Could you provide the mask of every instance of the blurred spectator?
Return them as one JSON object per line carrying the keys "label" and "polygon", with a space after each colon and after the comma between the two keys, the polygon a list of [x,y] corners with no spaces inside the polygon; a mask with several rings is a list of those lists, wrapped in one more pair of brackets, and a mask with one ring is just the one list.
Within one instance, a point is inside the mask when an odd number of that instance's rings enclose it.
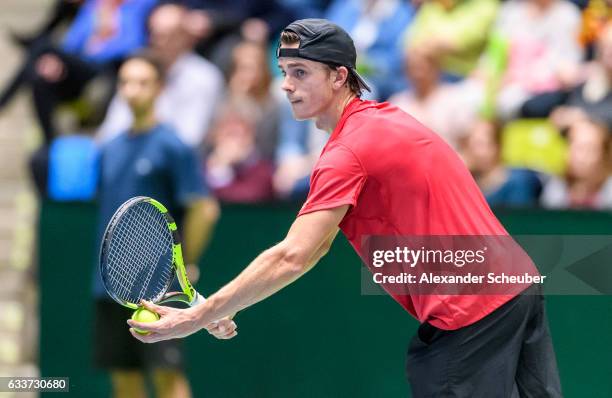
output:
{"label": "blurred spectator", "polygon": [[582,50],[577,40],[580,28],[580,13],[575,5],[565,0],[509,0],[502,4],[495,29],[509,42],[508,64],[497,99],[498,115],[505,120],[516,117],[521,106],[533,95],[565,88],[573,83],[573,72],[582,59]]}
{"label": "blurred spectator", "polygon": [[446,78],[453,80],[465,77],[474,69],[485,46],[490,29],[493,24],[499,4],[498,0],[429,0],[423,2],[416,15],[413,23],[408,32],[408,49],[417,48],[439,58],[442,71]]}
{"label": "blurred spectator", "polygon": [[406,84],[402,77],[403,42],[402,33],[406,30],[413,18],[414,10],[409,2],[398,0],[334,0],[326,14],[326,18],[336,23],[347,31],[353,38],[357,52],[357,69],[375,89],[379,99],[385,100],[393,93],[405,88]]}
{"label": "blurred spectator", "polygon": [[591,54],[592,47],[598,39],[605,25],[612,20],[612,0],[589,0],[587,6],[582,13],[582,25],[580,35],[580,43],[586,48],[588,53]]}
{"label": "blurred spectator", "polygon": [[389,101],[414,117],[443,138],[449,145],[458,150],[468,130],[475,118],[480,100],[479,96],[480,91],[472,86],[472,82],[467,80],[457,83],[441,83],[440,72],[436,58],[427,52],[414,49],[406,59],[406,74],[412,85],[412,89],[392,96]]}
{"label": "blurred spectator", "polygon": [[[156,97],[161,91],[163,79],[163,68],[154,58],[143,54],[128,59],[119,70],[119,91],[134,114],[132,125],[101,148],[101,174],[98,197],[99,211],[98,235],[101,237],[108,222],[118,207],[127,200],[136,196],[151,196],[164,204],[182,227],[184,257],[191,281],[195,283],[196,265],[218,216],[218,204],[209,197],[200,170],[196,151],[183,143],[170,126],[159,123],[155,116],[154,106]],[[95,322],[95,364],[111,373],[114,397],[146,397],[146,377],[150,374],[156,397],[191,397],[189,384],[183,372],[182,341],[174,340],[152,344],[140,344],[134,340],[124,323],[134,311],[116,304],[106,293],[99,272],[94,272]],[[177,284],[169,290],[180,290]]]}
{"label": "blurred spectator", "polygon": [[273,159],[278,139],[279,104],[276,98],[272,93],[272,78],[265,47],[259,44],[245,41],[236,46],[232,52],[232,60],[230,70],[227,95],[230,101],[240,101],[246,99],[256,106],[259,116],[256,121],[256,144],[261,155],[268,159]]}
{"label": "blurred spectator", "polygon": [[170,0],[170,2],[182,4],[192,10],[184,22],[187,29],[198,43],[197,52],[219,66],[222,70],[226,70],[230,61],[232,48],[243,39],[264,45],[271,36],[275,35],[292,20],[292,13],[276,0],[235,0],[231,1],[215,0]]}
{"label": "blurred spectator", "polygon": [[290,10],[293,20],[309,18],[323,18],[326,10],[327,10],[332,0],[278,0],[278,3],[282,5],[286,9]]}
{"label": "blurred spectator", "polygon": [[52,34],[56,28],[66,22],[71,22],[74,18],[83,2],[83,0],[56,0],[48,16],[48,18],[35,33],[28,35],[22,35],[14,33],[11,33],[11,37],[15,42],[24,47],[28,47],[42,38],[45,38]]}
{"label": "blurred spectator", "polygon": [[467,140],[464,156],[466,163],[490,206],[504,206],[519,207],[536,205],[541,189],[541,183],[536,173],[530,170],[511,168],[504,165],[501,160],[501,146],[500,127],[497,123],[484,120],[480,120],[475,123]]}
{"label": "blurred spectator", "polygon": [[123,0],[89,0],[80,8],[76,18],[70,27],[60,47],[53,46],[48,40],[40,40],[34,43],[23,66],[0,95],[0,108],[6,105],[16,91],[25,82],[32,86],[34,103],[37,116],[47,143],[56,135],[52,118],[53,112],[59,103],[77,98],[87,84],[95,77],[108,71],[114,77],[116,65],[127,56],[143,46],[146,41],[145,21],[156,0],[127,1]]}
{"label": "blurred spectator", "polygon": [[260,115],[256,104],[244,99],[226,104],[219,116],[210,135],[212,149],[207,158],[206,167],[206,174],[207,180],[217,198],[223,202],[244,203],[255,203],[273,199],[272,177],[274,169],[273,164],[270,160],[263,157],[255,144],[257,119]]}
{"label": "blurred spectator", "polygon": [[[165,85],[156,103],[156,112],[159,120],[172,126],[182,140],[190,146],[199,146],[209,128],[215,108],[223,93],[223,78],[221,73],[214,65],[192,52],[193,43],[184,27],[184,21],[188,13],[187,9],[179,5],[166,4],[155,8],[149,19],[150,43],[151,49],[162,62],[167,76]],[[105,119],[97,134],[101,140],[108,140],[126,129],[132,122],[132,116],[126,101],[116,94],[110,105]]]}
{"label": "blurred spectator", "polygon": [[584,68],[586,76],[585,81],[568,94],[564,105],[555,109],[551,115],[551,120],[562,131],[579,120],[589,118],[605,124],[608,128],[612,130],[612,22],[609,22],[603,30],[597,42],[597,48],[596,59]]}
{"label": "blurred spectator", "polygon": [[612,209],[612,179],[610,175],[610,133],[605,126],[589,120],[581,120],[574,123],[571,127],[568,134],[569,144],[569,149],[566,175],[562,178],[554,177],[545,185],[542,195],[541,202],[544,207],[551,208],[575,208]]}
{"label": "blurred spectator", "polygon": [[281,104],[280,134],[279,143],[276,154],[277,167],[273,178],[274,188],[277,196],[283,199],[299,201],[305,199],[309,189],[311,171],[317,160],[329,136],[327,132],[317,129],[312,121],[298,121],[294,119],[289,102],[283,97]]}

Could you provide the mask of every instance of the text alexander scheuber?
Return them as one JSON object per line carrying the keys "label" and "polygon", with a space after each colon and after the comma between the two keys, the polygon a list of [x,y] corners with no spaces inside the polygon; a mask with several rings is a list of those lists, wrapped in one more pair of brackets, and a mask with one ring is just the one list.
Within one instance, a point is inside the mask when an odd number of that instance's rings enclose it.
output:
{"label": "text alexander scheuber", "polygon": [[[405,264],[411,268],[415,267],[419,264],[423,265],[430,264],[446,264],[460,268],[466,265],[485,263],[486,246],[478,250],[454,250],[426,249],[422,247],[418,249],[413,249],[406,247],[397,247],[393,250],[373,250],[371,263],[374,268],[380,268],[387,264]],[[419,276],[405,272],[394,275],[385,275],[381,272],[373,272],[373,279],[375,283],[424,283],[428,284],[451,283],[465,283],[482,284],[485,280],[485,275],[472,274],[471,272],[455,275],[437,275],[430,272],[422,272]],[[504,273],[497,274],[489,271],[486,275],[486,283],[512,284],[517,283],[542,283],[547,276],[526,274],[522,275],[508,275]]]}

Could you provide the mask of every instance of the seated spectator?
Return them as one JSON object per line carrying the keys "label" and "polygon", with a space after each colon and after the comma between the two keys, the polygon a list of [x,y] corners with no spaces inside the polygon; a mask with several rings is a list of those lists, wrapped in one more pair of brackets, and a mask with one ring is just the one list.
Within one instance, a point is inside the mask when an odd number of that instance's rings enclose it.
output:
{"label": "seated spectator", "polygon": [[596,120],[606,125],[608,129],[612,129],[612,82],[612,21],[606,25],[599,38],[597,44],[596,58],[582,68],[583,80],[568,92],[561,91],[543,94],[526,102],[523,108],[523,113],[530,117],[547,117],[551,107],[557,106],[550,115],[552,121],[560,130],[564,130],[579,120],[590,119]]}
{"label": "seated spectator", "polygon": [[535,205],[541,190],[541,183],[536,173],[530,170],[511,168],[504,165],[501,160],[500,128],[497,123],[483,120],[478,120],[467,139],[464,155],[466,163],[490,206],[503,207],[522,207]]}
{"label": "seated spectator", "polygon": [[393,0],[381,0],[373,2],[369,0],[334,0],[330,6],[325,17],[343,28],[350,34],[354,41],[358,56],[357,69],[375,89],[379,99],[385,100],[393,93],[405,88],[407,83],[402,79],[402,60],[403,56],[402,33],[406,30],[413,18],[414,10],[409,2]]}
{"label": "seated spectator", "polygon": [[256,43],[244,41],[233,49],[228,85],[228,97],[230,101],[241,101],[246,99],[256,106],[260,116],[257,121],[256,143],[261,155],[269,159],[273,159],[276,148],[278,137],[279,103],[277,99],[272,93],[272,78],[266,52],[266,48]]}
{"label": "seated spectator", "polygon": [[278,3],[291,12],[293,20],[309,18],[323,18],[332,0],[278,0]]}
{"label": "seated spectator", "polygon": [[274,169],[271,161],[263,157],[255,144],[257,119],[259,115],[257,108],[253,103],[244,100],[239,102],[227,103],[221,111],[210,134],[211,151],[208,155],[206,163],[206,178],[209,185],[218,199],[223,202],[240,203],[255,203],[273,199],[272,177]]}
{"label": "seated spectator", "polygon": [[277,0],[238,0],[228,1],[206,0],[169,0],[172,2],[182,4],[192,10],[184,22],[185,26],[197,43],[196,51],[214,63],[222,70],[227,70],[231,57],[231,49],[242,40],[252,41],[264,45],[272,37],[293,20],[292,12]]}
{"label": "seated spectator", "polygon": [[[216,66],[192,52],[193,43],[182,24],[188,12],[185,7],[174,4],[164,4],[154,9],[149,19],[150,42],[151,50],[162,63],[167,76],[165,85],[160,95],[156,100],[156,112],[159,120],[173,127],[183,142],[193,147],[200,146],[210,126],[216,105],[220,101],[223,94],[223,76]],[[117,94],[113,99],[103,122],[98,132],[98,138],[103,141],[109,140],[132,124],[132,115],[126,101]]]}
{"label": "seated spectator", "polygon": [[458,83],[441,83],[440,73],[438,62],[430,53],[414,49],[406,59],[406,76],[411,83],[412,89],[394,95],[388,100],[414,117],[420,122],[441,136],[449,145],[458,150],[469,128],[475,119],[478,106],[480,102],[480,91],[472,87],[472,83],[468,79]]}
{"label": "seated spectator", "polygon": [[573,124],[568,132],[569,150],[566,175],[562,177],[552,177],[545,186],[542,194],[541,203],[545,208],[573,208],[612,209],[612,178],[610,174],[610,132],[605,126],[589,120],[580,120]]}
{"label": "seated spectator", "polygon": [[586,8],[582,12],[582,23],[580,35],[580,42],[585,48],[588,54],[592,54],[593,45],[597,42],[606,24],[612,20],[612,1],[608,0],[589,0]]}
{"label": "seated spectator", "polygon": [[54,110],[60,102],[76,99],[87,84],[97,76],[107,72],[114,76],[118,62],[143,46],[147,40],[145,21],[156,0],[127,1],[123,0],[88,0],[80,9],[75,19],[59,47],[53,45],[47,40],[38,40],[32,47],[23,66],[0,95],[0,108],[7,104],[13,95],[22,84],[27,83],[32,86],[35,110],[47,144],[56,134],[52,118]]}
{"label": "seated spectator", "polygon": [[422,3],[408,32],[408,47],[411,52],[414,47],[440,58],[440,65],[445,77],[454,81],[465,77],[474,69],[485,46],[490,29],[493,25],[499,4],[497,0],[429,0]]}
{"label": "seated spectator", "polygon": [[571,73],[582,60],[582,50],[577,40],[580,27],[580,13],[576,6],[566,0],[508,0],[501,7],[495,29],[501,35],[507,39],[509,50],[507,68],[503,77],[497,98],[498,116],[506,120],[517,116],[522,105],[529,99],[538,94],[563,89],[572,84]]}

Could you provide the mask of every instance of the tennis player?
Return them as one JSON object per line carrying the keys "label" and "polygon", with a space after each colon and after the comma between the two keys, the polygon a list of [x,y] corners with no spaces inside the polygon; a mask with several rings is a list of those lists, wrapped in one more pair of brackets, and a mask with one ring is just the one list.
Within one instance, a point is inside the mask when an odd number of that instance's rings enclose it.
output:
{"label": "tennis player", "polygon": [[[361,91],[370,89],[355,70],[356,52],[351,37],[337,25],[321,19],[306,19],[291,23],[282,33],[277,56],[284,78],[282,85],[297,120],[313,119],[318,127],[331,134],[312,173],[309,195],[284,240],[262,253],[239,275],[198,307],[182,310],[146,304],[148,308],[161,314],[161,320],[148,324],[128,321],[129,325],[151,331],[148,336],[131,333],[142,342],[153,342],[190,335],[211,322],[251,306],[290,284],[310,270],[329,249],[340,228],[359,255],[368,258],[361,238],[368,235],[508,235],[491,211],[469,172],[454,151],[437,136],[408,115],[390,104],[360,100]],[[544,302],[537,285],[530,285],[522,295],[391,295],[422,324],[410,344],[407,362],[407,373],[414,397],[561,397],[561,391],[555,356],[544,310]],[[237,331],[229,330],[226,337],[233,337]]]}

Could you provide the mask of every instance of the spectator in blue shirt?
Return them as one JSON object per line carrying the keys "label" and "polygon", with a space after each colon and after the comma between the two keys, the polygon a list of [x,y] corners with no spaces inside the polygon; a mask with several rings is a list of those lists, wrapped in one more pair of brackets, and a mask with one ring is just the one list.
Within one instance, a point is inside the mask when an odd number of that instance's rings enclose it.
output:
{"label": "spectator in blue shirt", "polygon": [[[130,128],[112,140],[101,149],[101,174],[99,190],[99,214],[98,235],[101,237],[108,222],[118,207],[125,201],[135,196],[150,196],[162,202],[176,218],[182,229],[184,257],[192,283],[197,279],[197,262],[218,217],[218,206],[215,200],[209,197],[203,178],[197,153],[181,141],[169,126],[158,123],[155,116],[154,103],[162,87],[163,69],[157,61],[148,55],[140,55],[129,58],[119,70],[119,93],[128,104],[133,114],[133,122]],[[150,370],[157,396],[172,397],[182,397],[191,396],[189,384],[182,371],[182,357],[179,340],[172,341],[167,344],[145,345],[133,340],[124,321],[131,316],[131,311],[110,300],[104,290],[97,268],[94,274],[94,293],[96,301],[95,330],[95,363],[99,367],[110,371],[115,396],[146,396],[144,369]]]}
{"label": "spectator in blue shirt", "polygon": [[66,34],[60,46],[53,45],[47,38],[36,41],[30,49],[25,63],[12,80],[0,94],[0,108],[7,104],[17,90],[22,84],[27,83],[32,86],[35,111],[47,143],[56,135],[52,120],[53,112],[59,103],[76,99],[93,78],[108,73],[112,81],[117,65],[128,56],[145,45],[147,40],[146,21],[149,13],[158,0],[87,0],[79,10],[77,15]]}
{"label": "spectator in blue shirt", "polygon": [[414,9],[409,1],[389,0],[370,1],[366,0],[334,0],[327,11],[326,18],[342,27],[353,37],[358,55],[357,69],[374,87],[379,99],[385,100],[392,94],[406,88],[407,84],[403,72],[404,51],[403,46],[404,33],[413,19]]}

